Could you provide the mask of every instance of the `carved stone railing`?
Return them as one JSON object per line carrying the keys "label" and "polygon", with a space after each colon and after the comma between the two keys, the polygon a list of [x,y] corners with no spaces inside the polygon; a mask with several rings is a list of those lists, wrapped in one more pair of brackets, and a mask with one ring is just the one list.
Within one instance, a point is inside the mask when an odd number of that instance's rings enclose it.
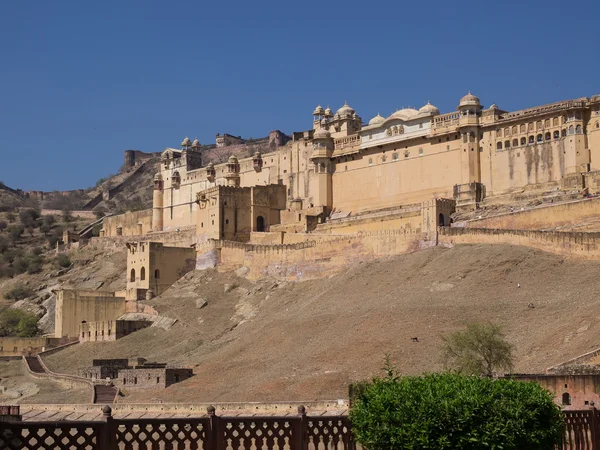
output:
{"label": "carved stone railing", "polygon": [[360,135],[353,135],[346,137],[338,138],[334,139],[334,149],[339,150],[344,148],[360,146],[361,139]]}
{"label": "carved stone railing", "polygon": [[298,415],[280,416],[217,417],[214,407],[209,407],[206,416],[193,418],[148,418],[124,419],[112,418],[112,409],[106,405],[103,409],[103,420],[92,422],[0,422],[0,448],[4,450],[41,449],[64,450],[140,450],[144,449],[231,450],[316,450],[320,448],[331,450],[354,450],[354,443],[348,416],[325,416],[307,417],[303,406],[298,407]]}

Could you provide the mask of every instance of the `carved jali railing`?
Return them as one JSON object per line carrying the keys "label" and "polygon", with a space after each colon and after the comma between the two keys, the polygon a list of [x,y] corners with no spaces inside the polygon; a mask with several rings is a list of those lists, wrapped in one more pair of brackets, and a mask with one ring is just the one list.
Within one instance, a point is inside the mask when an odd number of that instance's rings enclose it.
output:
{"label": "carved jali railing", "polygon": [[298,415],[280,416],[217,417],[214,407],[209,407],[207,417],[189,418],[152,418],[120,419],[111,417],[111,407],[105,406],[103,410],[103,420],[94,422],[0,422],[0,449],[5,450],[152,450],[342,450],[355,450],[349,419],[344,416],[329,416],[307,417],[303,406],[299,407]]}

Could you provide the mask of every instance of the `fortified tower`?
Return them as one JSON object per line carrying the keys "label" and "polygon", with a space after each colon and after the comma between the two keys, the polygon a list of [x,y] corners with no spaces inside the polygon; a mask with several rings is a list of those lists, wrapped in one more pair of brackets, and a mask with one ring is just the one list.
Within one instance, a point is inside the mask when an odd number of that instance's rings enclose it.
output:
{"label": "fortified tower", "polygon": [[154,231],[163,231],[163,194],[164,184],[162,174],[161,176],[160,172],[155,175],[154,179],[153,202],[152,229]]}

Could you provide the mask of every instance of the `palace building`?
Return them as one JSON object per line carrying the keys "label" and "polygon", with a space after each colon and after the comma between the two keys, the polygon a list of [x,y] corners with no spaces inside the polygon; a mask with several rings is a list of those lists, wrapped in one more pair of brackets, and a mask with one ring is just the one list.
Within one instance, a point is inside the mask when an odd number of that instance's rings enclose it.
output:
{"label": "palace building", "polygon": [[[239,160],[234,155],[223,165],[203,164],[199,145],[186,138],[179,149],[169,148],[163,151],[160,172],[156,175],[152,222],[152,231],[172,230],[177,227],[199,226],[198,233],[221,238],[248,240],[251,232],[268,230],[273,225],[299,225],[306,229],[309,223],[324,223],[333,215],[356,215],[436,199],[453,199],[458,209],[473,209],[483,200],[525,189],[543,189],[555,186],[571,188],[583,187],[587,178],[600,168],[600,96],[564,101],[512,112],[504,111],[494,104],[486,108],[475,95],[469,93],[460,99],[456,111],[443,114],[429,102],[419,109],[403,108],[387,117],[378,115],[365,123],[353,108],[346,103],[335,112],[318,106],[313,113],[312,129],[293,133],[291,141],[271,152]],[[214,211],[213,206],[219,203],[223,212]]]}

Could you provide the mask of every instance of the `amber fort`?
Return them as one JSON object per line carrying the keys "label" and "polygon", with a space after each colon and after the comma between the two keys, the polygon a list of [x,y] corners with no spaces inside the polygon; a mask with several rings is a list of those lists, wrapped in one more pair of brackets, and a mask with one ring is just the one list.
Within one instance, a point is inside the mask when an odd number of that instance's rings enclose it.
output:
{"label": "amber fort", "polygon": [[[21,355],[26,348],[41,351],[66,340],[85,342],[113,341],[147,327],[149,318],[163,320],[144,301],[160,295],[189,272],[211,268],[221,271],[235,271],[251,280],[268,277],[292,282],[327,277],[350,265],[438,246],[452,246],[463,243],[501,243],[531,247],[575,258],[600,259],[600,238],[594,224],[580,225],[597,214],[599,200],[594,196],[600,189],[600,95],[570,100],[509,112],[495,104],[484,106],[478,97],[470,92],[458,100],[456,110],[443,113],[429,101],[419,109],[403,108],[386,117],[379,114],[365,122],[347,102],[336,111],[318,106],[314,109],[309,129],[288,135],[272,130],[263,147],[246,157],[228,156],[222,163],[206,162],[203,145],[186,137],[177,148],[165,148],[160,154],[160,165],[152,181],[153,195],[152,208],[102,218],[100,236],[88,240],[66,233],[58,251],[90,243],[97,247],[127,249],[126,289],[118,291],[63,289],[56,292],[55,335],[3,343],[9,354]],[[253,147],[242,136],[216,134],[216,148]],[[145,155],[127,151],[126,165]]]}

